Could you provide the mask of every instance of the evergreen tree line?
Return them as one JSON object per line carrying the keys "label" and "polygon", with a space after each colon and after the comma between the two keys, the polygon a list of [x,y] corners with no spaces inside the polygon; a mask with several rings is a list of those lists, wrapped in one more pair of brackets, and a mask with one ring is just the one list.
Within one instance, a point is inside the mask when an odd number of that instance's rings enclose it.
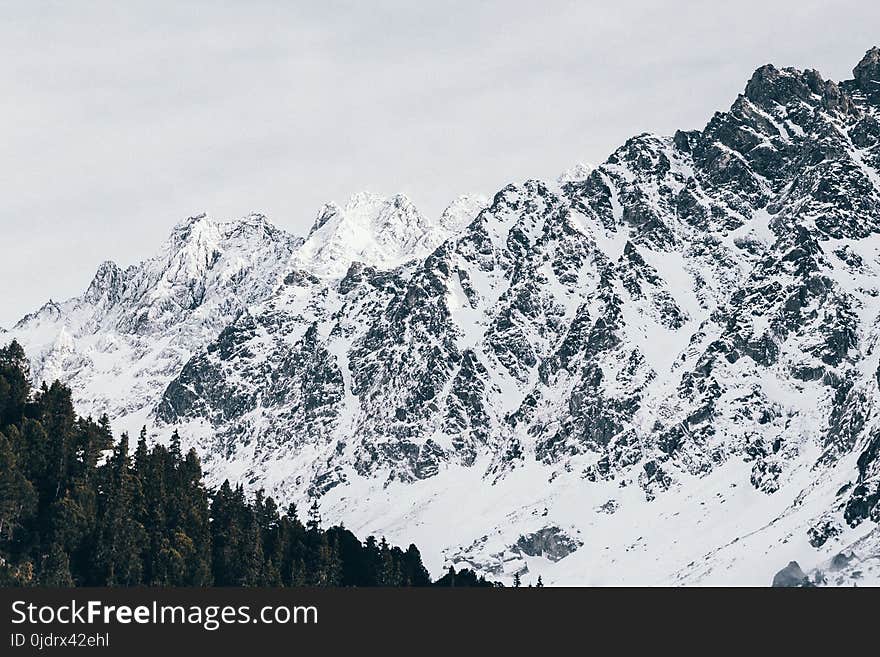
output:
{"label": "evergreen tree line", "polygon": [[232,487],[228,481],[215,491],[206,489],[198,456],[193,449],[184,454],[176,431],[169,444],[148,446],[144,429],[132,451],[127,434],[115,441],[106,415],[97,421],[76,417],[69,388],[57,382],[31,390],[25,353],[17,342],[0,348],[0,585],[7,586],[429,586],[493,586],[470,570],[450,571],[433,584],[414,544],[405,550],[371,536],[363,542],[341,525],[322,530],[316,501],[303,525],[293,504],[282,511],[272,498],[259,492],[250,499],[241,486]]}

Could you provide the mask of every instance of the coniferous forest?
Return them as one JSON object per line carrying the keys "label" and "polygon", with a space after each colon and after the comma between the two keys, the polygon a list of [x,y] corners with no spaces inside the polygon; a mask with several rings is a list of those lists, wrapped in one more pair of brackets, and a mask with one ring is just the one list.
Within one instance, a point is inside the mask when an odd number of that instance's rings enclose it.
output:
{"label": "coniferous forest", "polygon": [[16,341],[0,349],[0,586],[494,586],[468,569],[450,570],[433,584],[415,544],[405,550],[369,536],[364,542],[342,526],[322,530],[316,502],[303,525],[293,504],[284,510],[261,492],[249,497],[241,486],[231,486],[228,481],[215,491],[204,485],[199,459],[193,449],[183,454],[176,431],[168,445],[147,445],[145,429],[133,445],[125,433],[115,440],[106,415],[97,421],[76,416],[69,389],[58,382],[32,390],[25,353]]}

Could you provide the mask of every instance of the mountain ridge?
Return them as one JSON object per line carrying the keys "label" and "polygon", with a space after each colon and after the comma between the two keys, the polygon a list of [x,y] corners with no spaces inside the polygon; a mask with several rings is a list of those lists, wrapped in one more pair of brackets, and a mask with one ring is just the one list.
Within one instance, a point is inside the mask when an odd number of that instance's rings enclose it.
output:
{"label": "mountain ridge", "polygon": [[[175,426],[202,453],[208,474],[266,488],[280,499],[320,498],[322,507],[357,530],[394,534],[412,529],[434,562],[469,566],[503,581],[530,568],[550,583],[603,583],[601,572],[616,573],[620,583],[760,583],[790,560],[819,564],[862,538],[880,518],[877,329],[880,312],[880,201],[879,52],[875,47],[855,67],[852,81],[826,81],[816,71],[764,66],[756,70],[728,112],[717,112],[702,130],[633,137],[596,167],[575,167],[553,184],[536,181],[508,185],[486,203],[464,204],[457,231],[425,221],[407,198],[361,195],[345,206],[324,206],[304,242],[287,236],[279,253],[268,238],[256,263],[273,265],[249,293],[224,295],[218,320],[198,314],[216,290],[185,284],[212,270],[213,228],[204,225],[185,258],[164,260],[158,277],[141,274],[137,312],[121,315],[112,328],[153,336],[169,331],[192,338],[152,374],[148,405],[120,405],[132,421]],[[107,320],[97,312],[76,324],[68,318],[82,309],[54,304],[44,314],[66,322],[33,372],[63,372],[81,334]],[[87,292],[89,307],[117,306],[128,274],[107,265]],[[474,507],[472,517],[453,532],[439,520],[462,505]],[[24,340],[39,330],[39,314],[12,330]],[[158,282],[172,292],[160,299],[148,295]],[[366,246],[341,239],[356,228]],[[389,249],[376,239],[393,235]]]}

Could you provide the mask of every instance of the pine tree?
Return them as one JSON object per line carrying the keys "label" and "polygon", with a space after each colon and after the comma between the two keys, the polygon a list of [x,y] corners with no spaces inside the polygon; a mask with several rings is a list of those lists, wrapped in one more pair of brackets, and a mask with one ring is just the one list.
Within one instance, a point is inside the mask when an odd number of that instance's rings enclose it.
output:
{"label": "pine tree", "polygon": [[399,574],[394,555],[384,536],[380,541],[379,550],[380,548],[381,568],[382,568],[381,575],[380,585],[385,586],[399,586]]}
{"label": "pine tree", "polygon": [[422,563],[422,559],[419,550],[414,544],[411,543],[404,555],[404,565],[403,567],[405,575],[404,580],[401,584],[409,586],[428,586],[431,582],[429,573]]}
{"label": "pine tree", "polygon": [[71,454],[71,436],[73,435],[76,418],[72,403],[70,390],[56,381],[49,387],[44,386],[38,398],[38,406],[40,410],[40,421],[44,428],[47,439],[47,455],[44,489],[47,494],[43,501],[49,504],[59,498],[68,481],[68,470]]}
{"label": "pine tree", "polygon": [[319,531],[321,524],[321,519],[320,510],[317,499],[315,497],[309,510],[307,527],[309,531],[314,532]]}
{"label": "pine tree", "polygon": [[177,430],[175,429],[172,434],[170,444],[170,453],[172,458],[176,463],[182,459],[182,455],[181,438]]}
{"label": "pine tree", "polygon": [[264,569],[265,565],[261,533],[254,510],[245,500],[243,488],[239,487],[235,493],[240,494],[241,504],[237,507],[241,515],[242,539],[239,544],[239,558],[241,566],[241,572],[237,584],[241,586],[260,586],[264,584],[265,576]]}
{"label": "pine tree", "polygon": [[133,465],[136,473],[140,475],[146,470],[149,453],[147,442],[147,431],[146,426],[143,426],[139,434],[138,440],[134,456]]}
{"label": "pine tree", "polygon": [[140,495],[136,489],[138,482],[131,472],[128,451],[128,435],[123,433],[108,464],[104,491],[102,496],[98,526],[99,547],[95,556],[97,582],[109,586],[130,586],[142,583],[143,565],[141,557],[141,547],[146,539],[146,533],[142,525],[131,515],[132,503]]}
{"label": "pine tree", "polygon": [[23,350],[19,343],[13,340],[9,345],[0,348],[0,429],[6,426],[18,423],[22,418],[30,391],[30,387],[28,374],[29,366]]}
{"label": "pine tree", "polygon": [[225,480],[213,498],[211,509],[212,563],[213,579],[216,586],[228,586],[235,584],[235,576],[238,569],[236,561],[241,532],[233,504],[234,494],[228,480]]}
{"label": "pine tree", "polygon": [[302,559],[298,559],[293,567],[291,577],[291,586],[298,587],[303,587],[307,585],[309,580],[306,570],[305,564]]}
{"label": "pine tree", "polygon": [[146,432],[142,431],[135,454],[134,473],[140,483],[140,499],[136,504],[140,519],[147,532],[147,538],[142,549],[142,558],[144,566],[144,582],[149,585],[159,585],[163,583],[165,567],[159,565],[160,554],[167,544],[167,526],[165,508],[167,503],[165,469],[162,463],[166,451],[164,446],[158,445],[149,453],[146,447]]}
{"label": "pine tree", "polygon": [[339,560],[338,549],[338,543],[334,540],[329,539],[327,533],[321,533],[317,546],[316,557],[315,564],[313,568],[314,572],[312,580],[312,584],[316,586],[327,587],[340,585],[341,577],[341,564]]}
{"label": "pine tree", "polygon": [[15,532],[20,526],[22,520],[30,516],[36,506],[36,494],[32,485],[18,467],[18,460],[9,440],[4,434],[0,432],[0,545],[13,541]]}
{"label": "pine tree", "polygon": [[338,586],[342,585],[343,566],[340,555],[340,549],[338,537],[334,532],[329,541],[329,552],[326,567],[326,586]]}
{"label": "pine tree", "polygon": [[276,503],[271,497],[263,498],[263,491],[259,490],[255,498],[254,503],[257,522],[260,530],[265,562],[263,586],[280,586],[282,582],[280,566],[284,561],[284,554],[281,521]]}
{"label": "pine tree", "polygon": [[381,554],[377,543],[375,537],[371,535],[366,540],[364,544],[364,586],[377,586],[381,585],[382,579],[382,563]]}
{"label": "pine tree", "polygon": [[53,543],[49,552],[44,559],[40,569],[39,584],[46,587],[70,587],[74,585],[74,581],[71,575],[69,558],[67,554],[58,543]]}
{"label": "pine tree", "polygon": [[521,582],[520,573],[517,571],[514,576],[514,580],[513,581],[514,587],[518,588],[521,586]]}

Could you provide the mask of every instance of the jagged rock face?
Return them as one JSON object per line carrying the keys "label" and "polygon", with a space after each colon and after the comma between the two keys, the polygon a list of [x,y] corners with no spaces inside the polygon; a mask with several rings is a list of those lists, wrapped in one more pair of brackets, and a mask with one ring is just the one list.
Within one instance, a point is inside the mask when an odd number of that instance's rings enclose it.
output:
{"label": "jagged rock face", "polygon": [[846,504],[844,516],[849,525],[858,525],[862,520],[869,519],[880,523],[880,435],[875,431],[870,436],[869,442],[857,459],[858,475],[854,489]]}
{"label": "jagged rock face", "polygon": [[880,48],[874,47],[867,52],[865,56],[853,71],[856,86],[866,97],[876,103],[880,97]]}
{"label": "jagged rock face", "polygon": [[[765,552],[769,541],[783,554],[794,535],[807,552],[834,550],[880,520],[880,459],[875,405],[880,393],[880,299],[880,105],[876,88],[879,51],[873,49],[842,84],[823,79],[817,72],[765,66],[757,70],[728,112],[715,114],[702,131],[634,136],[597,167],[576,167],[553,184],[531,181],[504,187],[491,201],[460,199],[435,223],[426,219],[403,197],[357,196],[344,207],[323,207],[304,245],[265,228],[233,296],[210,271],[229,260],[211,233],[179,226],[154,269],[103,267],[87,294],[73,305],[50,305],[15,328],[21,334],[80,321],[64,338],[71,353],[81,353],[82,334],[144,335],[167,351],[178,335],[215,331],[208,339],[188,341],[188,361],[169,359],[161,393],[150,398],[158,432],[176,425],[199,448],[214,479],[231,476],[291,500],[314,494],[351,525],[388,533],[422,527],[439,554],[501,576],[545,570],[545,581],[586,582],[600,561],[621,577],[629,566],[651,581],[710,581]],[[582,534],[557,561],[530,552],[515,541],[552,527],[575,527]],[[478,525],[463,524],[455,535],[428,532],[455,511],[452,500],[484,509]],[[649,549],[679,555],[676,531],[687,532],[692,546],[651,575],[638,555]],[[652,534],[646,517],[664,516],[667,532]],[[114,404],[126,411],[136,393],[125,387]],[[723,524],[723,531],[697,532],[703,522]],[[768,583],[779,563],[761,561]],[[198,258],[177,257],[191,243]]]}
{"label": "jagged rock face", "polygon": [[22,341],[33,361],[33,374],[36,382],[60,378],[70,383],[77,396],[76,402],[88,412],[123,417],[137,415],[142,421],[152,412],[169,380],[179,374],[186,361],[212,340],[250,304],[269,296],[278,285],[293,252],[300,240],[278,229],[258,214],[234,222],[217,222],[201,214],[178,223],[156,257],[123,270],[110,261],[101,265],[85,295],[62,303],[49,302],[38,311],[22,319],[11,332]]}

